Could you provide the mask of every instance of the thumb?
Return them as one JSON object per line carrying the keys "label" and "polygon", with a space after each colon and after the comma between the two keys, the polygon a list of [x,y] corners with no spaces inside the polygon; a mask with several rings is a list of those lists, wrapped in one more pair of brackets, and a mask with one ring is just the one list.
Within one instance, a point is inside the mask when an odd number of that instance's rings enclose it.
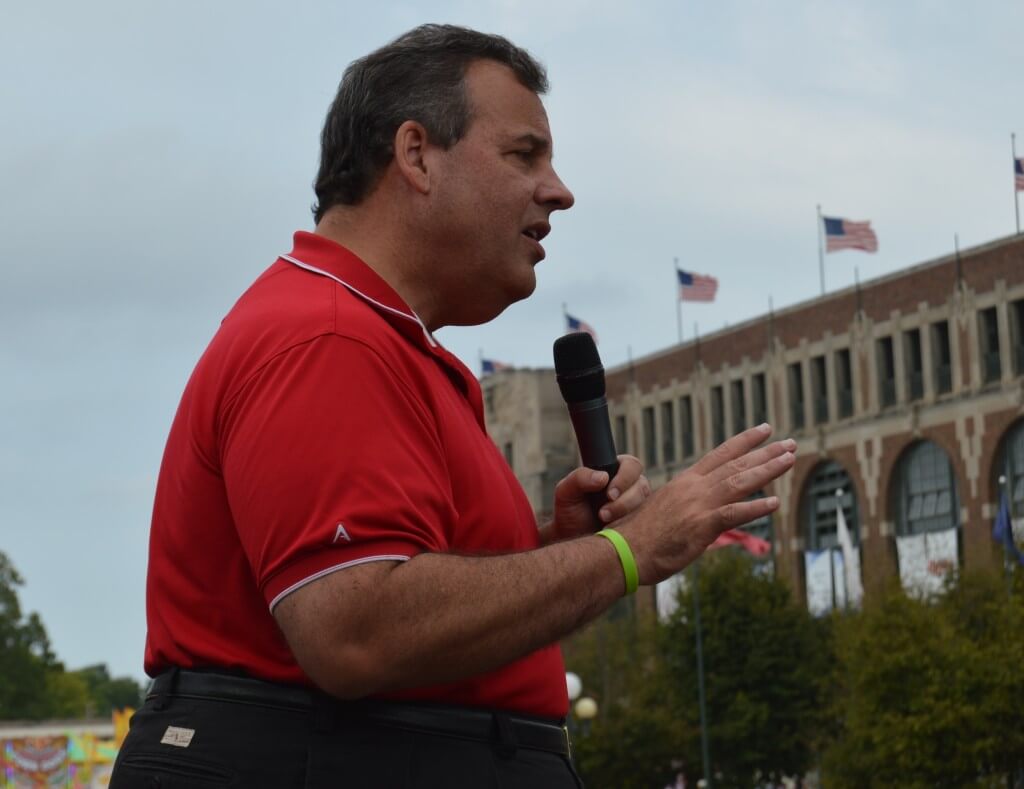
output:
{"label": "thumb", "polygon": [[564,500],[569,499],[582,498],[583,494],[600,491],[606,487],[610,480],[607,472],[595,470],[584,467],[580,467],[561,480],[556,489],[556,496]]}

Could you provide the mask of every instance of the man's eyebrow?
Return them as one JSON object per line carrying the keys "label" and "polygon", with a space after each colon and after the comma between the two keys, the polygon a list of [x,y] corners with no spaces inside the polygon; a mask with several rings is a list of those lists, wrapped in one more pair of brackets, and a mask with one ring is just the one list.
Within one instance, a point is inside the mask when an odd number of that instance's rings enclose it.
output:
{"label": "man's eyebrow", "polygon": [[528,132],[517,136],[512,141],[516,143],[529,143],[532,148],[541,151],[547,151],[551,149],[551,143],[548,138],[532,133]]}

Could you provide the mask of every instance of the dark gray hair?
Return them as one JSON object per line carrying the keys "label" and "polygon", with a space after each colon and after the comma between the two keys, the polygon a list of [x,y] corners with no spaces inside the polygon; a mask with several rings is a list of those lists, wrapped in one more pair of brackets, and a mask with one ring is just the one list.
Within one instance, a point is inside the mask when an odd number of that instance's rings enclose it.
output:
{"label": "dark gray hair", "polygon": [[317,222],[334,204],[355,205],[364,200],[393,156],[393,136],[402,123],[411,119],[423,125],[431,142],[447,149],[463,137],[472,118],[463,80],[468,66],[476,60],[491,60],[508,67],[525,87],[539,95],[549,89],[545,68],[530,54],[502,37],[451,25],[426,24],[413,29],[383,47],[348,65],[326,118],[321,137],[321,161],[314,187],[317,199],[312,211]]}

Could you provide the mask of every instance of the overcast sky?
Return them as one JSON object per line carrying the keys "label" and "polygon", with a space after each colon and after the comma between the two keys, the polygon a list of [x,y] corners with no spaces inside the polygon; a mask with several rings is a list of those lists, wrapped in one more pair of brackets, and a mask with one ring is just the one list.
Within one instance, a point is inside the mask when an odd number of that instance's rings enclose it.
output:
{"label": "overcast sky", "polygon": [[547,63],[553,87],[546,101],[555,140],[556,167],[577,198],[573,211],[555,216],[535,295],[484,327],[441,330],[439,338],[475,370],[478,353],[519,366],[550,365],[551,342],[562,332],[561,304],[597,328],[606,366],[651,353],[677,340],[673,257],[685,268],[720,279],[718,303],[684,306],[685,333],[713,331],[754,316],[813,297],[819,290],[815,204],[829,215],[872,221],[881,242],[878,255],[842,252],[826,260],[829,290],[864,280],[951,252],[955,231],[963,248],[1014,232],[1010,131],[1024,131],[1022,40],[1024,5],[1017,0],[980,2],[622,2],[523,0],[411,3],[95,0],[42,0],[6,5],[0,39],[0,544],[27,580],[21,602],[42,615],[58,655],[71,668],[105,661],[115,673],[142,677],[146,549],[151,503],[163,445],[185,380],[221,318],[248,283],[290,245],[293,230],[308,229],[321,120],[346,63],[422,21],[453,22],[507,35]]}

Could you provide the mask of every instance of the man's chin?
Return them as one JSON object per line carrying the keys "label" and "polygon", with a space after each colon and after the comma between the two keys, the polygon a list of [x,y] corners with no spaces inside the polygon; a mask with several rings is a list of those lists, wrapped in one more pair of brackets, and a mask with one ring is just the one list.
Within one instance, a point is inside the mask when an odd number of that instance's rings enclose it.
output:
{"label": "man's chin", "polygon": [[492,299],[478,298],[473,305],[449,324],[467,326],[484,324],[497,317],[513,304],[529,297],[536,290],[536,277],[531,277],[529,281],[520,283],[518,288],[511,288]]}

